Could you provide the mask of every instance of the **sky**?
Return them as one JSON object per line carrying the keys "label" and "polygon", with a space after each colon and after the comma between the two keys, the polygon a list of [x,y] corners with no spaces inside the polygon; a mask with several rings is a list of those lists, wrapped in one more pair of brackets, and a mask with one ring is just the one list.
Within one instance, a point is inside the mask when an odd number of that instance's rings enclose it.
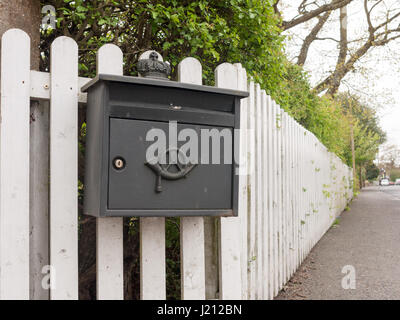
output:
{"label": "sky", "polygon": [[[363,101],[377,110],[381,126],[387,134],[389,144],[395,144],[400,147],[400,39],[393,41],[389,46],[372,49],[356,66],[356,72],[352,72],[347,75],[339,91],[349,91],[360,96]],[[315,41],[311,47],[307,61],[304,67],[310,74],[310,80],[313,85],[317,84],[335,66],[338,50],[336,42],[329,40]],[[348,7],[348,32],[350,40],[357,39],[365,35],[367,24],[363,8],[363,0],[354,0]],[[297,27],[290,29],[288,33],[289,37],[287,41],[287,54],[294,62],[298,54],[302,41],[316,22],[316,19]],[[331,37],[339,40],[339,10],[336,10],[318,37]],[[297,14],[297,7],[301,0],[283,0],[282,10],[286,21]],[[396,0],[385,0],[386,8],[396,9],[400,2]],[[379,14],[383,13],[384,7],[381,12],[377,11],[375,24],[381,21]],[[355,41],[354,46],[359,45]],[[324,0],[319,0],[322,4]],[[399,24],[399,18],[396,23]]]}

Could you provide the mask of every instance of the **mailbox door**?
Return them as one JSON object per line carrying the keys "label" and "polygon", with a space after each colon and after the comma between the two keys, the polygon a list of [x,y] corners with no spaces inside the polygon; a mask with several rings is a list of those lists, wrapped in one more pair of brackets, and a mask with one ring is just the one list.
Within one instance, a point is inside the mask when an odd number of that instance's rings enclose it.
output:
{"label": "mailbox door", "polygon": [[[154,170],[146,164],[150,160],[145,157],[150,146],[154,145],[155,141],[146,141],[147,135],[151,129],[159,129],[165,133],[167,151],[169,147],[169,122],[110,118],[109,129],[109,148],[108,183],[108,210],[112,211],[135,210],[143,210],[142,216],[149,210],[215,210],[232,209],[233,167],[232,163],[233,159],[233,129],[229,128],[181,123],[177,124],[178,134],[184,129],[191,129],[191,132],[196,132],[198,139],[198,159],[201,160],[202,151],[208,148],[201,148],[201,130],[209,130],[216,129],[220,132],[229,130],[232,138],[229,148],[230,152],[225,152],[225,140],[220,138],[220,145],[214,144],[214,150],[212,138],[209,142],[208,150],[211,163],[213,154],[219,147],[221,163],[217,164],[209,164],[200,163],[194,166],[186,176],[176,180],[160,179]],[[174,173],[180,173],[182,168],[172,165],[167,171]],[[122,159],[123,166],[115,166],[115,159]],[[188,140],[182,142],[178,142],[177,149],[181,148]]]}

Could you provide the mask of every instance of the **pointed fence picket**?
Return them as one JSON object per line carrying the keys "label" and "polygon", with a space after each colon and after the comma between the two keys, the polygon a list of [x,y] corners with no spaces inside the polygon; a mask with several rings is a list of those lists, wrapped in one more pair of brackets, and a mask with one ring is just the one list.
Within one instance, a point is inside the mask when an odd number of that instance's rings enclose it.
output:
{"label": "pointed fence picket", "polygon": [[[224,63],[216,68],[215,81],[217,87],[249,91],[249,98],[241,100],[241,130],[237,137],[239,142],[238,195],[238,217],[223,217],[209,221],[201,217],[184,217],[180,219],[181,253],[181,279],[182,299],[205,299],[208,291],[221,299],[272,299],[290,278],[308,254],[352,198],[353,171],[326,148],[313,134],[302,127],[252,80],[248,81],[246,71],[241,64]],[[66,37],[57,38],[51,46],[51,62],[50,73],[30,71],[30,39],[22,30],[12,29],[3,34],[1,50],[1,72],[0,201],[0,299],[45,299],[49,297],[47,289],[40,290],[46,276],[41,269],[46,259],[35,259],[36,255],[50,256],[50,299],[78,299],[78,212],[77,199],[78,103],[86,104],[87,96],[79,89],[91,79],[78,77],[78,47],[74,40]],[[123,218],[102,218],[97,220],[97,299],[123,299]],[[140,265],[141,299],[166,299],[165,218],[140,218]],[[122,75],[123,54],[117,46],[109,44],[102,47],[98,53],[97,66],[98,73]],[[186,58],[178,65],[178,81],[202,85],[202,64],[194,58]],[[30,100],[41,102],[32,114],[39,116],[38,121],[30,125]],[[46,122],[45,104],[50,104],[49,118]],[[45,176],[49,157],[49,176]],[[46,150],[49,142],[49,155]]]}

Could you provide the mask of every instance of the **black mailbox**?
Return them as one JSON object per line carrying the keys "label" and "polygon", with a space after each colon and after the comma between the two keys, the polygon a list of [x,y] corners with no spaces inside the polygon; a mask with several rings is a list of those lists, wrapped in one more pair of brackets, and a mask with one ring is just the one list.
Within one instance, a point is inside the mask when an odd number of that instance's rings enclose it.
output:
{"label": "black mailbox", "polygon": [[[239,139],[233,132],[240,127],[240,99],[249,96],[246,92],[176,82],[167,80],[100,74],[85,86],[81,90],[88,93],[87,107],[85,188],[84,213],[98,217],[135,216],[236,216],[238,203],[238,179],[234,154],[238,153]],[[194,161],[195,156],[182,147],[190,141],[192,148],[196,143],[196,138],[189,139],[191,135],[197,135],[198,162]],[[165,132],[165,141],[156,134]],[[213,152],[222,155],[220,163]],[[187,139],[183,142],[181,132],[187,135]],[[164,143],[166,148],[156,148]],[[204,153],[208,154],[209,164]],[[228,140],[229,147],[225,148]]]}

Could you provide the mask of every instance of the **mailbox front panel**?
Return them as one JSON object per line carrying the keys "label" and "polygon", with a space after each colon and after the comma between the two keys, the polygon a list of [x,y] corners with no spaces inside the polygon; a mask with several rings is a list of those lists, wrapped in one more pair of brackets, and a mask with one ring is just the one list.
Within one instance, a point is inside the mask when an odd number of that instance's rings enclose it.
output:
{"label": "mailbox front panel", "polygon": [[[220,164],[211,164],[213,152],[212,148],[213,142],[209,140],[209,153],[210,164],[197,164],[182,178],[175,180],[159,179],[157,174],[147,165],[146,152],[155,141],[146,141],[146,135],[153,128],[161,129],[166,135],[166,148],[169,148],[169,122],[110,118],[109,129],[108,197],[107,202],[108,210],[144,210],[141,216],[146,216],[146,210],[228,210],[232,210],[233,204],[232,193],[233,181],[233,145],[229,145],[231,152],[228,159],[224,159],[224,138],[220,139],[219,151],[222,156]],[[233,139],[232,128],[219,127],[178,123],[178,133],[185,128],[192,129],[198,135],[198,159],[201,160],[201,129],[230,130]],[[124,163],[122,168],[115,168],[115,159],[122,159]],[[174,173],[179,172],[180,167],[173,165],[167,170]],[[178,149],[187,142],[178,142]]]}
{"label": "mailbox front panel", "polygon": [[[249,96],[246,92],[161,80],[119,76],[99,75],[81,90],[88,92],[84,213],[98,217],[134,217],[187,216],[238,216],[239,177],[236,173],[237,165],[234,160],[234,155],[239,153],[239,139],[235,137],[234,130],[240,128],[240,99]],[[167,165],[160,160],[160,155],[148,150],[158,142],[158,137],[151,139],[147,134],[153,129],[161,129],[165,141],[163,153],[177,152],[185,161],[189,160],[190,164],[183,164],[179,159],[178,164]],[[197,155],[195,162],[191,154],[196,147]],[[172,133],[170,142],[170,130],[177,133],[177,139]],[[189,140],[195,145],[187,149]],[[183,141],[179,141],[179,133],[183,134]]]}

